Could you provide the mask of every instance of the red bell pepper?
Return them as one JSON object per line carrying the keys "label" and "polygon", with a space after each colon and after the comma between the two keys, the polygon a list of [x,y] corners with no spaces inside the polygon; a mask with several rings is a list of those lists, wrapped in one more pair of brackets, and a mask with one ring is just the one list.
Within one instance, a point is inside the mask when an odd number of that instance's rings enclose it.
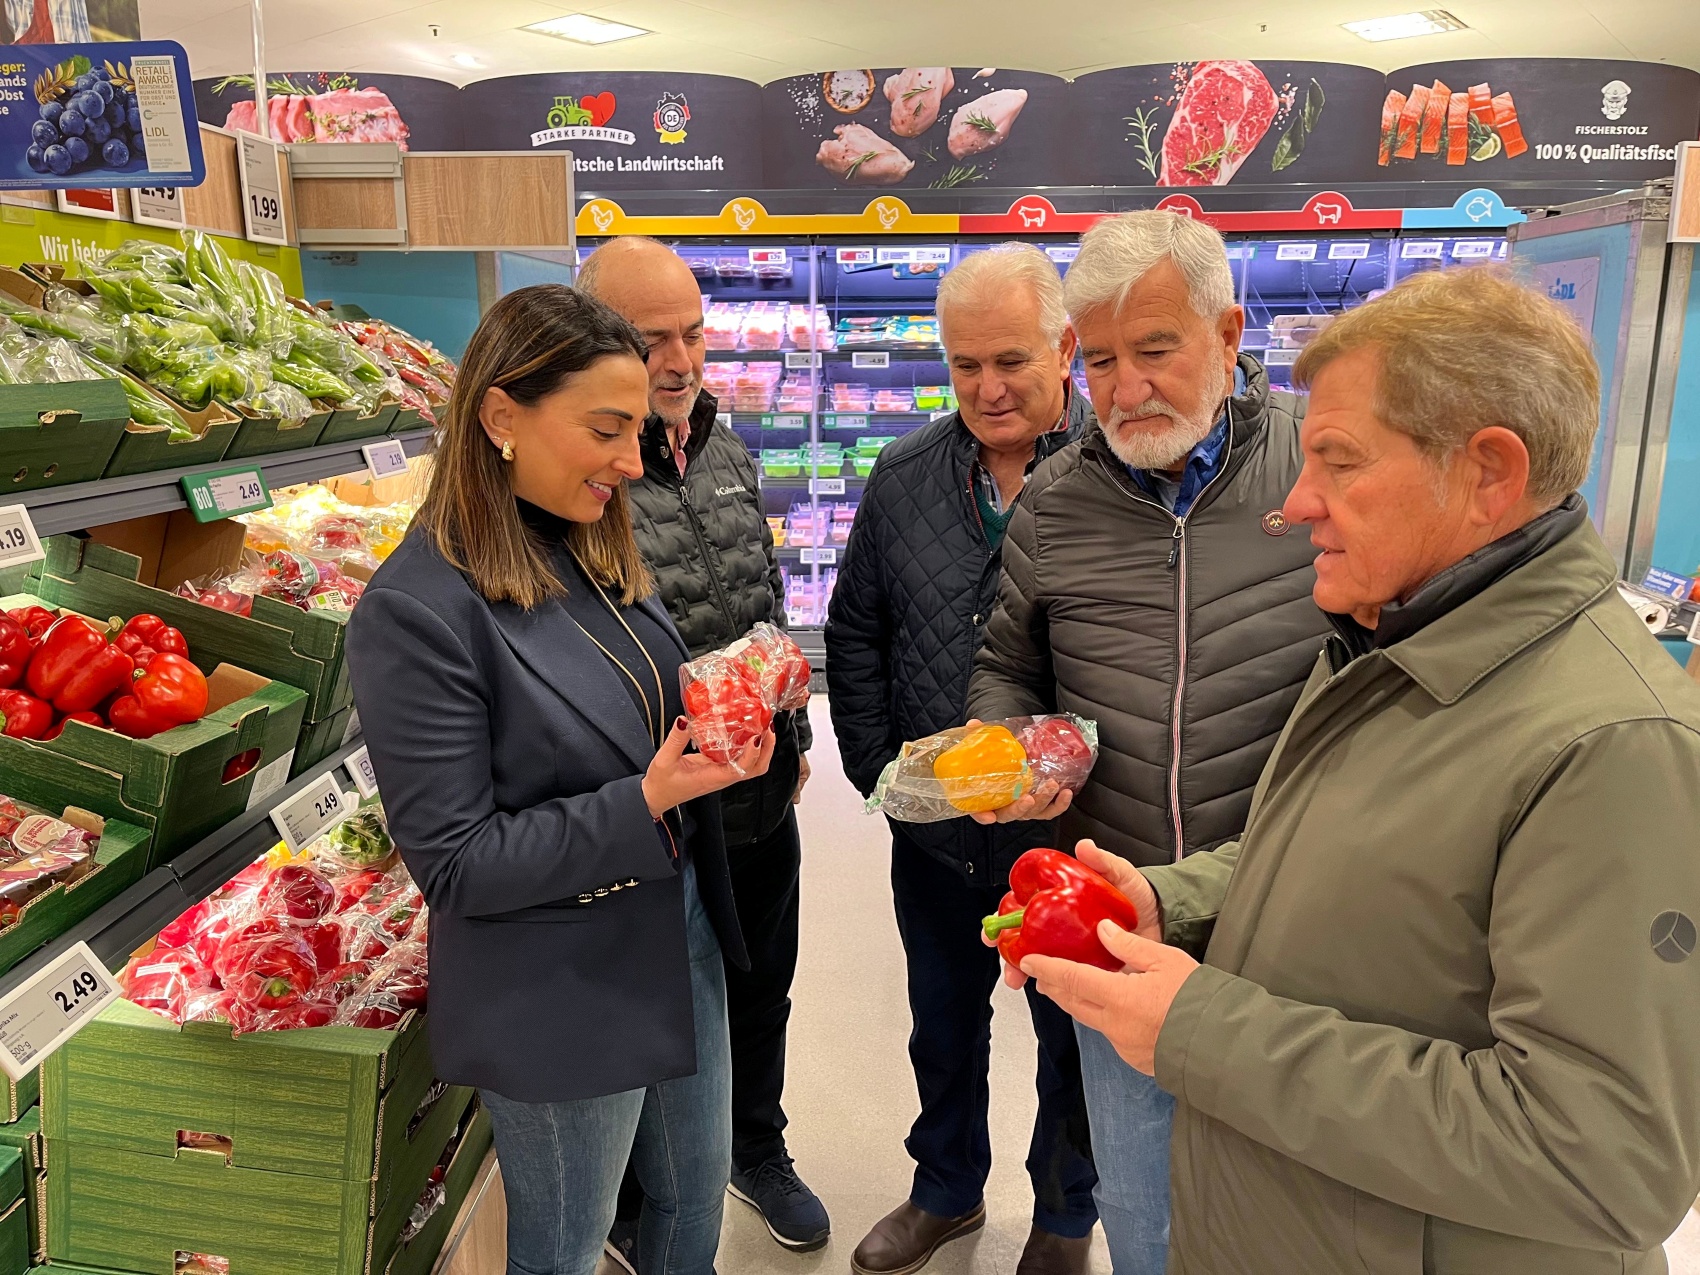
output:
{"label": "red bell pepper", "polygon": [[298,1001],[312,986],[318,974],[313,950],[301,936],[274,922],[261,921],[243,928],[230,936],[221,949],[214,965],[226,988],[233,992],[235,1000],[253,1009],[262,1011],[282,1009]]}
{"label": "red bell pepper", "polygon": [[270,873],[260,891],[259,905],[263,913],[298,923],[313,924],[331,912],[336,900],[336,889],[325,876],[307,864],[285,863]]}
{"label": "red bell pepper", "polygon": [[49,701],[63,714],[93,709],[114,693],[130,685],[135,666],[130,656],[109,642],[106,633],[78,616],[63,616],[46,633],[28,669],[27,680],[32,694]]}
{"label": "red bell pepper", "polygon": [[169,625],[160,616],[144,613],[134,617],[127,622],[114,639],[116,645],[131,656],[138,668],[145,669],[156,654],[171,653],[186,657],[188,653],[187,643],[181,631]]}
{"label": "red bell pepper", "polygon": [[59,618],[56,613],[38,605],[33,605],[12,609],[6,616],[23,626],[32,639],[39,641]]}
{"label": "red bell pepper", "polygon": [[1002,958],[1016,967],[1026,955],[1053,956],[1119,973],[1124,963],[1105,949],[1096,932],[1100,921],[1109,920],[1129,932],[1137,929],[1138,917],[1135,905],[1103,876],[1071,856],[1052,849],[1031,849],[1019,857],[1010,872],[1010,889],[1000,904],[998,914],[983,919],[984,934],[997,939]]}
{"label": "red bell pepper", "polygon": [[21,739],[43,739],[53,724],[53,709],[47,702],[21,691],[0,689],[0,734]]}
{"label": "red bell pepper", "polygon": [[114,729],[133,738],[147,738],[186,723],[197,721],[205,714],[208,701],[208,687],[204,675],[184,656],[160,651],[135,677],[129,693],[114,700],[107,713]]}
{"label": "red bell pepper", "polygon": [[42,738],[49,741],[59,738],[68,722],[77,721],[98,728],[104,728],[106,724],[97,712],[85,710],[64,715],[61,719],[54,723]]}
{"label": "red bell pepper", "polygon": [[0,616],[0,688],[14,687],[22,680],[36,648],[36,641],[30,635],[26,627],[11,616]]}

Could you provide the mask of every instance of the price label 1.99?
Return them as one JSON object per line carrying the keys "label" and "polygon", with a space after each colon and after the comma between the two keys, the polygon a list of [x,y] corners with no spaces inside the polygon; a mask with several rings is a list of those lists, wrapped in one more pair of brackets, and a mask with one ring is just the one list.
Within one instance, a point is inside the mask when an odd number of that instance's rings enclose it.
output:
{"label": "price label 1.99", "polygon": [[374,480],[380,480],[406,473],[408,469],[408,459],[401,442],[395,439],[387,439],[362,446],[362,451],[366,459],[368,468]]}
{"label": "price label 1.99", "polygon": [[27,508],[20,504],[0,507],[0,568],[17,566],[43,559],[44,552]]}
{"label": "price label 1.99", "polygon": [[289,799],[272,808],[270,816],[285,844],[293,854],[327,832],[353,810],[352,794],[345,794],[333,771],[326,771]]}
{"label": "price label 1.99", "polygon": [[187,475],[181,480],[190,511],[198,522],[208,522],[235,515],[258,511],[271,507],[272,501],[263,473],[256,467],[251,466]]}
{"label": "price label 1.99", "polygon": [[249,240],[280,244],[287,243],[288,238],[283,216],[279,148],[277,143],[250,133],[237,133],[241,149],[240,175],[246,236]]}
{"label": "price label 1.99", "polygon": [[345,763],[362,799],[369,799],[378,793],[378,785],[367,747],[363,746],[348,756]]}
{"label": "price label 1.99", "polygon": [[78,942],[0,1001],[0,1068],[13,1081],[20,1080],[89,1021],[120,993],[115,981],[84,942]]}

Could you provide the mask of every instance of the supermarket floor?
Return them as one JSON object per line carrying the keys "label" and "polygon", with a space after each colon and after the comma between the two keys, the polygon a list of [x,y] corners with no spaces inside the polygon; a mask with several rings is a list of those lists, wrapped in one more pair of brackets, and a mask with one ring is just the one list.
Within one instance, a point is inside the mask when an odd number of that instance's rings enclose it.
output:
{"label": "supermarket floor", "polygon": [[[827,1248],[808,1255],[790,1255],[772,1242],[753,1210],[729,1200],[718,1268],[720,1275],[805,1275],[848,1270],[850,1254],[870,1225],[906,1196],[912,1166],[901,1144],[918,1105],[904,1049],[909,1025],[902,956],[891,908],[888,875],[889,842],[882,820],[862,815],[861,803],[839,768],[824,696],[816,696],[812,706],[814,775],[801,810],[804,851],[801,961],[795,986],[786,1103],[791,1122],[788,1138],[801,1173],[828,1204],[835,1234]],[[1020,996],[1001,987],[995,999],[991,1120],[994,1146],[1008,1149],[996,1158],[987,1193],[988,1223],[983,1232],[945,1247],[927,1268],[928,1275],[1013,1275],[1030,1224],[1031,1192],[1022,1166],[1034,1111],[1033,1073],[1035,1042]],[[1700,1216],[1692,1213],[1668,1247],[1672,1275],[1700,1275]],[[1100,1234],[1094,1240],[1092,1275],[1110,1275],[1110,1262]],[[598,1275],[617,1275],[606,1262]]]}

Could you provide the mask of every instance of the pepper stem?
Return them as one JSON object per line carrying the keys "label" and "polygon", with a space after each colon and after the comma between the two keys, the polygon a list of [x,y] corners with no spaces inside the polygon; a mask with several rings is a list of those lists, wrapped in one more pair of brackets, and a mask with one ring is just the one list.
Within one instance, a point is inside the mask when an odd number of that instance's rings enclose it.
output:
{"label": "pepper stem", "polygon": [[1003,931],[1020,927],[1023,923],[1025,909],[1021,908],[1006,914],[996,914],[985,917],[982,923],[983,931],[988,938],[995,938]]}

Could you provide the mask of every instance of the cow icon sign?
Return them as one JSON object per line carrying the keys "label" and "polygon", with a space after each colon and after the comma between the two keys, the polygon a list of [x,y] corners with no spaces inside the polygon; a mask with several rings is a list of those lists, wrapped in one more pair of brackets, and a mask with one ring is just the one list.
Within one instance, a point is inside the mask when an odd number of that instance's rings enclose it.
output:
{"label": "cow icon sign", "polygon": [[1023,227],[1030,229],[1042,228],[1047,220],[1048,210],[1043,207],[1022,206],[1017,209]]}

